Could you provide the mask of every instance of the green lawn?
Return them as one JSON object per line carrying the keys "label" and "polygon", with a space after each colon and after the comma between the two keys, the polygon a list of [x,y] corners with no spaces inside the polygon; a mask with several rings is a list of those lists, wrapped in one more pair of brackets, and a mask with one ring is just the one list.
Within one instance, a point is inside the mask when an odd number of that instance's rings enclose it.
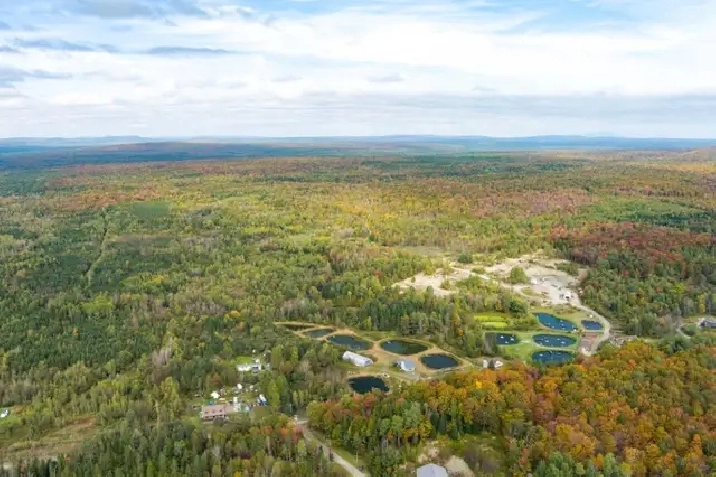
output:
{"label": "green lawn", "polygon": [[512,319],[510,315],[506,313],[488,312],[480,313],[475,315],[475,319],[480,322],[508,322]]}
{"label": "green lawn", "polygon": [[483,324],[482,325],[487,328],[500,329],[505,329],[509,327],[509,324],[505,322],[501,321],[486,321],[481,323]]}
{"label": "green lawn", "polygon": [[513,326],[513,321],[511,316],[506,313],[487,312],[483,313],[479,313],[475,315],[475,320],[481,323],[483,327],[488,328],[501,330]]}

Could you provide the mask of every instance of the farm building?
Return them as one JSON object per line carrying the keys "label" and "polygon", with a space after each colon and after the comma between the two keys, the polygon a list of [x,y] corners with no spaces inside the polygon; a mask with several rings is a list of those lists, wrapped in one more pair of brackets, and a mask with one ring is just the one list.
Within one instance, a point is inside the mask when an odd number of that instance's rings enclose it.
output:
{"label": "farm building", "polygon": [[404,358],[397,361],[396,364],[402,371],[407,372],[412,372],[416,370],[416,366],[415,362],[409,359]]}
{"label": "farm building", "polygon": [[504,366],[504,362],[498,359],[489,359],[491,360],[484,359],[483,362],[483,368],[486,369],[498,369],[503,367]]}
{"label": "farm building", "polygon": [[431,463],[422,466],[418,468],[416,473],[417,477],[448,477],[448,473],[445,468],[436,464]]}
{"label": "farm building", "polygon": [[242,364],[237,366],[237,370],[240,372],[256,372],[261,371],[262,367],[261,360],[256,358],[253,362]]}
{"label": "farm building", "polygon": [[232,407],[228,404],[214,404],[210,405],[202,406],[201,411],[201,419],[207,420],[211,420],[219,418],[225,418],[227,415],[232,413],[233,411]]}
{"label": "farm building", "polygon": [[342,358],[343,360],[352,362],[356,366],[361,367],[365,367],[373,364],[373,361],[369,358],[360,355],[351,351],[345,351]]}
{"label": "farm building", "polygon": [[703,319],[700,323],[701,328],[706,329],[716,329],[716,321],[711,320]]}

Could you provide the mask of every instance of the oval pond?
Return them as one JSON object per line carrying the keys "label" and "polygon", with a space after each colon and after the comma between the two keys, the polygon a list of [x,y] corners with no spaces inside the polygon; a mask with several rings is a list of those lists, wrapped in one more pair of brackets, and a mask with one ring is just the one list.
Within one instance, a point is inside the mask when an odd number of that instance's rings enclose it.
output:
{"label": "oval pond", "polygon": [[370,342],[360,339],[353,335],[347,334],[338,334],[327,337],[327,341],[342,347],[352,350],[367,350],[373,346]]}
{"label": "oval pond", "polygon": [[357,393],[362,394],[366,394],[371,392],[374,387],[384,392],[388,391],[389,389],[384,380],[375,376],[362,376],[362,377],[349,378],[349,386]]}
{"label": "oval pond", "polygon": [[561,348],[570,346],[576,344],[577,340],[571,337],[563,335],[543,334],[534,334],[533,337],[533,341],[538,344],[543,346]]}
{"label": "oval pond", "polygon": [[571,322],[557,317],[551,314],[539,312],[534,314],[538,319],[541,324],[546,327],[554,330],[563,331],[573,331],[577,329],[576,325]]}
{"label": "oval pond", "polygon": [[380,343],[380,347],[384,350],[390,352],[402,355],[413,355],[424,351],[428,349],[428,347],[420,342],[409,340],[394,339],[392,340],[387,340]]}
{"label": "oval pond", "polygon": [[287,329],[293,331],[299,331],[309,329],[315,327],[315,325],[311,324],[289,323],[280,324],[280,326],[282,326]]}
{"label": "oval pond", "polygon": [[488,333],[494,336],[496,344],[501,345],[507,345],[516,344],[520,342],[516,335],[512,333]]}
{"label": "oval pond", "polygon": [[556,350],[545,350],[541,351],[537,351],[532,354],[532,360],[537,363],[546,364],[559,364],[571,361],[574,357],[574,354],[566,351]]}
{"label": "oval pond", "polygon": [[457,359],[445,354],[431,354],[420,357],[420,360],[427,368],[436,370],[445,369],[456,367],[459,363]]}
{"label": "oval pond", "polygon": [[592,331],[600,331],[604,329],[603,325],[600,322],[592,320],[582,320],[581,323],[585,330]]}
{"label": "oval pond", "polygon": [[316,339],[321,338],[326,335],[331,333],[335,330],[331,328],[323,328],[325,329],[321,329],[309,330],[304,332],[308,337]]}

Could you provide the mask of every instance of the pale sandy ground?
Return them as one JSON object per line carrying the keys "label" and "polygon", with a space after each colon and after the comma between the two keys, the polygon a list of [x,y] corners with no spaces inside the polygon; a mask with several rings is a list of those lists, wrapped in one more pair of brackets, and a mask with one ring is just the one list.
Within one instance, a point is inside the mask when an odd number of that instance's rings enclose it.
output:
{"label": "pale sandy ground", "polygon": [[[570,305],[587,313],[594,319],[601,322],[605,328],[602,335],[594,341],[590,350],[583,350],[585,354],[589,355],[596,350],[600,343],[609,339],[611,326],[605,318],[581,303],[578,293],[578,279],[556,268],[559,263],[569,263],[565,260],[546,258],[534,253],[517,258],[511,258],[504,260],[500,263],[485,268],[485,274],[476,275],[485,280],[495,280],[502,286],[531,301],[544,305]],[[448,291],[439,287],[446,281],[452,285],[475,274],[471,271],[477,266],[450,263],[451,272],[447,273],[440,269],[433,275],[420,274],[397,283],[400,288],[405,289],[412,287],[420,291],[432,286],[436,296],[445,296],[455,293],[454,289]],[[514,285],[504,282],[514,266],[521,266],[530,280],[530,285]],[[530,294],[528,288],[532,290]]]}
{"label": "pale sandy ground", "polygon": [[432,275],[428,275],[421,273],[395,284],[403,289],[409,289],[411,286],[417,290],[424,291],[429,287],[433,287],[436,296],[447,296],[456,292],[453,290],[445,290],[439,287],[446,281],[454,285],[457,282],[466,279],[472,275],[471,269],[467,266],[459,264],[451,264],[452,272],[448,274],[444,274],[443,269],[438,269],[436,273]]}

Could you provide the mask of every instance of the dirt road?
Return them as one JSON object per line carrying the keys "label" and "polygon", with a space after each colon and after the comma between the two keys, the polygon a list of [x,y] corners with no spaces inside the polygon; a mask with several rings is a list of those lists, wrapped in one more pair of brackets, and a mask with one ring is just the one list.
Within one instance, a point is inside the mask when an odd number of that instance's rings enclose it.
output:
{"label": "dirt road", "polygon": [[[368,477],[368,474],[361,471],[352,464],[336,453],[334,451],[333,456],[333,461],[342,467],[353,477]],[[301,419],[296,421],[297,425],[303,426],[303,434],[306,438],[308,440],[315,442],[327,448],[330,447],[319,439],[312,433],[308,427],[308,419]]]}

